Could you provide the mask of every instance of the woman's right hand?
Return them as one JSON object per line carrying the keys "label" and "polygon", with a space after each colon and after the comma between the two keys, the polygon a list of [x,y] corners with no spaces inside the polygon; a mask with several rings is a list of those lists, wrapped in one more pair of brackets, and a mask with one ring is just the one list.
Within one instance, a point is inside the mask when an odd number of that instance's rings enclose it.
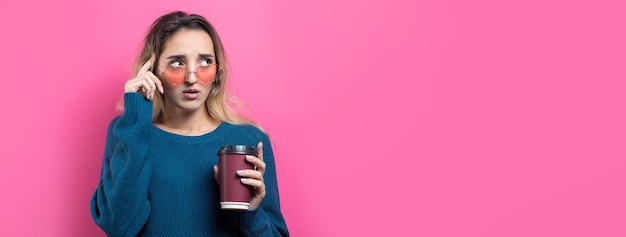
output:
{"label": "woman's right hand", "polygon": [[125,92],[135,92],[140,93],[148,99],[152,99],[154,96],[157,90],[163,95],[163,87],[161,82],[157,76],[152,73],[150,69],[153,64],[155,60],[155,55],[154,54],[140,69],[135,77],[126,82],[125,87]]}

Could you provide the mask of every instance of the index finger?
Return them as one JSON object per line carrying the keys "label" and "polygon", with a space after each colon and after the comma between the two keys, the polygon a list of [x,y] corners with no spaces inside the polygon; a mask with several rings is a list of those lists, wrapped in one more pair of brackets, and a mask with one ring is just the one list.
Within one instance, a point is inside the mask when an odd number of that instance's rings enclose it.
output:
{"label": "index finger", "polygon": [[257,156],[262,162],[263,160],[263,143],[261,142],[260,141],[257,145]]}
{"label": "index finger", "polygon": [[138,73],[139,74],[145,73],[149,71],[155,60],[155,56],[153,53],[151,57],[145,64],[143,64]]}

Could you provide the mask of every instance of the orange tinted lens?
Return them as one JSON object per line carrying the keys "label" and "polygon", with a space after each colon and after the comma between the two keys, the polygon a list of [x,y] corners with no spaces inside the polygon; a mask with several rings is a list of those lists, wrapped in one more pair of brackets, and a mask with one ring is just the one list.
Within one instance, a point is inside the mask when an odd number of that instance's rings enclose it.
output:
{"label": "orange tinted lens", "polygon": [[184,82],[185,76],[187,70],[185,68],[181,67],[179,68],[167,67],[164,73],[164,75],[165,79],[172,83],[176,84],[180,84]]}
{"label": "orange tinted lens", "polygon": [[211,81],[215,78],[216,74],[216,68],[217,68],[215,64],[208,66],[201,66],[197,69],[196,74],[197,78],[202,81],[206,82],[210,82]]}

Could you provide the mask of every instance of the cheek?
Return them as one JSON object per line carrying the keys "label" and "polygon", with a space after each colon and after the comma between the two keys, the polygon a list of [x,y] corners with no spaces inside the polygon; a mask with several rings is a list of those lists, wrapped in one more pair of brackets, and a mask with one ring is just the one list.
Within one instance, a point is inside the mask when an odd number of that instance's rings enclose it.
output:
{"label": "cheek", "polygon": [[200,71],[200,70],[195,74],[197,75],[198,83],[202,83],[200,84],[205,85],[212,83],[215,79],[217,75],[215,71],[213,70],[204,70]]}
{"label": "cheek", "polygon": [[179,79],[170,77],[167,77],[163,75],[159,75],[158,78],[161,81],[164,88],[165,89],[172,89],[184,83],[184,77],[183,79]]}
{"label": "cheek", "polygon": [[175,79],[167,77],[166,76],[165,80],[160,80],[166,82],[168,83],[166,84],[169,84],[173,86],[176,86],[182,84],[184,81],[184,77],[180,78],[175,78]]}
{"label": "cheek", "polygon": [[198,80],[198,84],[202,85],[203,86],[204,86],[208,85],[212,83],[212,80],[208,81]]}
{"label": "cheek", "polygon": [[178,90],[176,89],[182,86],[183,82],[176,82],[168,80],[161,78],[161,81],[164,88],[165,92],[169,91],[173,91]]}

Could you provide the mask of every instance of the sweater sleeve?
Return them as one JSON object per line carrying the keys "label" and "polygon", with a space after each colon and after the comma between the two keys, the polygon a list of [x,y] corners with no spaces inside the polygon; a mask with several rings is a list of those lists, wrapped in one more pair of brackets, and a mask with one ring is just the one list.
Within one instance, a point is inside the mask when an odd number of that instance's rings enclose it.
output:
{"label": "sweater sleeve", "polygon": [[137,93],[125,93],[124,98],[124,114],[114,119],[108,128],[100,180],[99,184],[91,198],[91,214],[96,224],[109,236],[136,236],[147,221],[150,211],[150,203],[148,197],[148,187],[150,179],[151,166],[147,157],[149,145],[149,129],[152,124],[151,117],[153,103]]}
{"label": "sweater sleeve", "polygon": [[235,236],[290,236],[286,224],[281,212],[276,173],[276,167],[272,147],[268,137],[260,131],[257,131],[261,134],[256,142],[260,141],[263,142],[263,157],[266,164],[266,170],[264,174],[264,179],[266,187],[266,195],[257,209],[246,211],[242,211],[224,210],[226,220],[231,230]]}

